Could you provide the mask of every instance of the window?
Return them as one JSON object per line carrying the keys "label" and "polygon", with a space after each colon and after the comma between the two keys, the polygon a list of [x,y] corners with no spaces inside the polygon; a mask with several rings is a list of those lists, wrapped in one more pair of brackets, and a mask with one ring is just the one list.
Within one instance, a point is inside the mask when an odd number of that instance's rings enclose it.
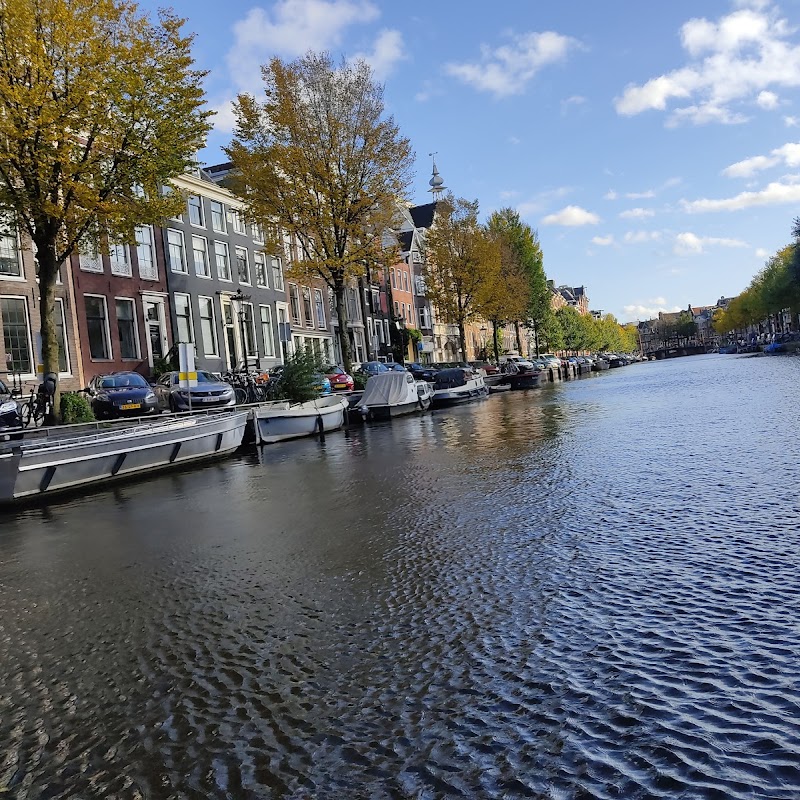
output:
{"label": "window", "polygon": [[245,338],[246,352],[248,356],[257,356],[257,352],[255,336],[255,323],[252,303],[242,303],[243,325]]}
{"label": "window", "polygon": [[392,288],[397,288],[395,271],[394,269],[390,269],[391,284]]}
{"label": "window", "polygon": [[251,234],[253,241],[260,244],[264,244],[264,236],[263,232],[261,228],[258,224],[254,223],[251,226]]}
{"label": "window", "polygon": [[221,202],[210,200],[211,220],[211,225],[213,230],[217,232],[226,232],[226,223],[223,204]]}
{"label": "window", "polygon": [[55,319],[56,337],[59,349],[59,374],[70,374],[69,355],[65,333],[66,325],[65,321],[64,302],[61,298],[55,298]]}
{"label": "window", "polygon": [[262,332],[262,337],[264,345],[264,355],[267,357],[275,357],[275,352],[272,323],[271,307],[263,306],[259,306]]}
{"label": "window", "polygon": [[373,312],[379,312],[381,307],[380,304],[380,292],[376,289],[372,289],[371,294],[372,302],[371,306]]}
{"label": "window", "polygon": [[189,195],[187,202],[189,214],[189,220],[192,225],[204,227],[204,220],[202,202],[202,198],[198,195]]}
{"label": "window", "polygon": [[90,354],[91,359],[109,360],[111,352],[107,312],[106,298],[104,296],[84,295]]}
{"label": "window", "polygon": [[240,283],[250,284],[251,280],[247,248],[237,247],[235,249],[235,254],[238,277]]}
{"label": "window", "polygon": [[195,272],[198,277],[211,278],[211,273],[208,255],[208,250],[207,241],[204,237],[193,235],[192,240],[193,257]]}
{"label": "window", "polygon": [[158,280],[158,272],[154,254],[153,233],[151,226],[139,226],[135,231],[137,247],[137,253],[139,268],[139,274],[142,279],[154,280]]}
{"label": "window", "polygon": [[78,249],[80,269],[84,271],[101,273],[104,271],[103,267],[102,258],[94,242],[80,242]]}
{"label": "window", "polygon": [[26,302],[25,298],[11,297],[0,297],[0,318],[2,319],[4,346],[7,359],[7,370],[29,375],[34,372]]}
{"label": "window", "polygon": [[109,243],[109,254],[110,266],[112,275],[118,276],[131,277],[132,273],[128,246],[125,244],[113,244]]}
{"label": "window", "polygon": [[227,220],[235,233],[244,234],[246,233],[246,229],[244,219],[241,213],[235,209],[228,209],[227,214]]}
{"label": "window", "polygon": [[399,303],[398,301],[394,301],[394,308],[395,316],[398,317],[400,316],[399,309]]}
{"label": "window", "polygon": [[193,332],[192,317],[190,296],[187,294],[176,293],[174,296],[175,304],[175,311],[178,342],[183,343],[190,343],[194,341]]}
{"label": "window", "polygon": [[214,242],[215,255],[217,275],[220,280],[231,281],[231,273],[228,247],[227,243],[221,242]]}
{"label": "window", "polygon": [[0,277],[22,278],[23,276],[18,241],[17,232],[9,216],[3,214],[0,218]]}
{"label": "window", "polygon": [[263,252],[254,252],[254,261],[257,285],[268,288],[269,284],[267,278],[266,260]]}
{"label": "window", "polygon": [[301,320],[300,311],[300,306],[298,288],[295,284],[289,284],[289,290],[291,313],[291,319],[294,324],[300,324]]}
{"label": "window", "polygon": [[176,230],[168,229],[167,234],[168,254],[168,258],[171,270],[178,273],[187,273],[188,269],[185,249],[184,236],[183,232]]}
{"label": "window", "polygon": [[139,358],[138,336],[136,326],[134,299],[116,298],[115,303],[120,349],[120,357],[124,360],[134,360]]}
{"label": "window", "polygon": [[303,287],[302,291],[303,301],[303,306],[305,321],[305,325],[308,327],[314,327],[314,322],[313,309],[311,299],[311,290],[307,287]]}
{"label": "window", "polygon": [[218,354],[213,302],[212,298],[200,296],[198,299],[199,303],[200,320],[201,334],[204,354],[207,356],[217,356]]}
{"label": "window", "polygon": [[408,291],[409,291],[408,274],[408,273],[404,271],[403,270],[402,275],[403,290]]}
{"label": "window", "polygon": [[273,288],[277,291],[281,292],[284,291],[284,283],[281,259],[272,255],[270,258],[272,267],[273,279]]}
{"label": "window", "polygon": [[361,317],[357,290],[352,287],[348,288],[346,297],[347,303],[347,315],[349,320],[354,321],[360,321]]}
{"label": "window", "polygon": [[418,251],[413,251],[412,255],[412,259],[414,263],[423,263],[423,259],[422,254]]}
{"label": "window", "polygon": [[322,291],[319,289],[314,289],[314,296],[318,327],[323,329],[326,328],[326,320],[324,304]]}
{"label": "window", "polygon": [[416,291],[418,295],[425,295],[426,289],[425,280],[423,276],[417,276],[415,280],[416,282]]}

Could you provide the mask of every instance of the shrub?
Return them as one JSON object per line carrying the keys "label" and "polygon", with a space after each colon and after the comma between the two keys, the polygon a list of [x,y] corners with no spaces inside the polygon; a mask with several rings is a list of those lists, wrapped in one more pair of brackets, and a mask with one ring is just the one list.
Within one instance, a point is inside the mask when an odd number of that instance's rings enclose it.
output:
{"label": "shrub", "polygon": [[353,375],[354,383],[354,389],[361,390],[365,389],[367,381],[369,376],[363,373],[356,373]]}
{"label": "shrub", "polygon": [[61,416],[63,424],[75,424],[95,421],[95,417],[90,404],[87,398],[81,394],[75,393],[63,393],[61,397]]}
{"label": "shrub", "polygon": [[310,348],[298,348],[285,362],[276,387],[276,393],[280,399],[284,399],[294,403],[306,402],[315,398],[318,393],[316,388],[320,372],[322,367],[320,357]]}

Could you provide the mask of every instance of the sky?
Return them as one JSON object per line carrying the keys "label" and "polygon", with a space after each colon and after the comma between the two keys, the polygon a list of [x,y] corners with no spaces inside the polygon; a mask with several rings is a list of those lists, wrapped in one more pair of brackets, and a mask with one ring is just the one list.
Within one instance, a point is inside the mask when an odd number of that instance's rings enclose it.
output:
{"label": "sky", "polygon": [[[216,125],[200,158],[210,165],[227,160],[221,148],[230,141],[234,120],[229,103],[241,92],[261,92],[260,66],[274,56],[289,60],[311,50],[327,50],[337,58],[366,58],[385,87],[385,104],[416,152],[416,174],[408,195],[413,203],[428,203],[432,152],[446,187],[457,196],[479,200],[482,218],[502,207],[512,206],[539,235],[547,275],[559,285],[586,286],[591,307],[630,322],[739,294],[770,257],[791,242],[792,221],[800,214],[800,0],[671,0],[665,4],[627,0],[426,0],[228,0],[223,3],[171,0],[172,9],[187,20],[185,30],[196,34],[193,51],[198,67],[209,71],[205,87]],[[153,11],[162,3],[144,0],[139,7]]]}

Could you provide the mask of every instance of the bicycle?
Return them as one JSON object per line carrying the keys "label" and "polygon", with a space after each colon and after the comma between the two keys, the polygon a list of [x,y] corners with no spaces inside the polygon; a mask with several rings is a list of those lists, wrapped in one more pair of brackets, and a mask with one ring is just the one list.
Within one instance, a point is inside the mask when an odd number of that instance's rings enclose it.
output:
{"label": "bicycle", "polygon": [[24,427],[30,427],[32,423],[34,427],[40,427],[46,418],[52,411],[52,398],[45,390],[43,386],[40,386],[33,390],[32,388],[30,397],[20,405],[20,412]]}

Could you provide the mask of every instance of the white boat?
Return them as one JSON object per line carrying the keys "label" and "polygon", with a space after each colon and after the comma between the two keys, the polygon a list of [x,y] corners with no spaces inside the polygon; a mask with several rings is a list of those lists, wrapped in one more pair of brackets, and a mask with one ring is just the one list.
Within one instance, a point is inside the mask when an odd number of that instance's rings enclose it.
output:
{"label": "white boat", "polygon": [[317,433],[322,434],[339,429],[343,426],[347,409],[349,405],[348,398],[340,395],[330,395],[300,404],[292,404],[287,401],[260,405],[254,409],[255,435],[258,444],[272,443],[289,439],[313,435]]}
{"label": "white boat", "polygon": [[488,391],[482,375],[469,368],[463,367],[458,367],[438,371],[433,385],[434,393],[432,403],[433,407],[456,404],[488,396]]}
{"label": "white boat", "polygon": [[13,440],[0,445],[0,505],[78,487],[94,487],[107,481],[227,454],[241,446],[249,412],[232,410],[189,415],[178,415],[150,420],[138,420],[40,429],[26,433],[21,440]]}
{"label": "white boat", "polygon": [[430,407],[433,394],[432,385],[424,381],[416,381],[410,372],[391,371],[374,375],[368,380],[359,405],[362,413],[366,418],[378,420],[425,410]]}

